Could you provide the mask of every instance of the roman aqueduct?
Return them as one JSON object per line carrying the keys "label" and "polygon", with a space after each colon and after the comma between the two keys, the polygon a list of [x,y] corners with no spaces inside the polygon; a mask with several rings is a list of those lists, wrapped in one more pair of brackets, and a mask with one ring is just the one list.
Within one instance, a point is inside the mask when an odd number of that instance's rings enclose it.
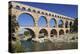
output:
{"label": "roman aqueduct", "polygon": [[[12,4],[12,9],[11,10],[12,16],[15,15],[16,17],[16,22],[21,14],[26,14],[32,17],[32,18],[34,22],[34,26],[28,26],[22,27],[20,28],[24,28],[30,31],[31,31],[33,38],[38,39],[40,38],[40,34],[43,33],[44,33],[45,37],[49,37],[47,38],[55,36],[56,37],[61,37],[61,35],[67,35],[65,34],[70,33],[70,27],[74,22],[74,18],[73,18],[66,16],[56,13],[41,9],[37,8],[27,5],[22,4],[20,3],[14,2],[10,3]],[[42,27],[38,25],[38,21],[40,17],[43,17],[46,21],[46,26],[42,26]],[[53,27],[50,26],[50,20],[54,20],[55,22],[55,26]],[[59,26],[58,22],[59,22],[60,19],[62,22],[63,23]]]}

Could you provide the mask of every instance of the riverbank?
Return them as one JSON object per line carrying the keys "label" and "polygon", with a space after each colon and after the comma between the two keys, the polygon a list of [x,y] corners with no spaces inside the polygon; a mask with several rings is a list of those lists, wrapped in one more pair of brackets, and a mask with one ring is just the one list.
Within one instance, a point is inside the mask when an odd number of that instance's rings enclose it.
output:
{"label": "riverbank", "polygon": [[55,37],[54,35],[54,37],[50,37],[45,39],[46,38],[41,38],[37,40],[37,41],[41,43],[44,42],[46,41],[44,40],[50,40],[52,42],[78,42],[78,34],[76,33],[74,33],[72,34],[60,35],[59,37]]}
{"label": "riverbank", "polygon": [[41,38],[37,40],[39,41],[29,40],[18,40],[15,42],[11,42],[13,43],[12,47],[13,51],[11,52],[27,52],[38,51],[42,51],[55,50],[62,50],[66,49],[64,50],[69,49],[77,49],[78,47],[78,34],[76,33],[72,34],[69,34],[63,35],[59,37],[55,37],[45,38]]}
{"label": "riverbank", "polygon": [[26,47],[26,52],[30,52],[39,51],[44,51],[57,50],[62,50],[73,49],[77,49],[78,47],[78,42],[54,42],[48,41],[40,43],[39,42],[27,41],[21,41],[22,44],[20,45],[24,46],[25,49]]}

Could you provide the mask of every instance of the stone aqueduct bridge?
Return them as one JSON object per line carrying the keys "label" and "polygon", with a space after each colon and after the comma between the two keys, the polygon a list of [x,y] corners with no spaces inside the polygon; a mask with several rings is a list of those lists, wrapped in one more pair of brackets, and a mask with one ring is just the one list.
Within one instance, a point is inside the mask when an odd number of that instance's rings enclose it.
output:
{"label": "stone aqueduct bridge", "polygon": [[[51,37],[51,35],[55,35],[56,37],[60,37],[60,35],[64,35],[70,32],[70,24],[71,26],[74,22],[74,19],[67,16],[66,16],[52,12],[45,10],[33,7],[32,6],[24,5],[20,3],[13,2],[11,3],[12,5],[12,10],[11,8],[12,12],[13,13],[11,14],[16,16],[16,21],[20,15],[24,13],[31,15],[33,18],[35,23],[34,27],[27,27],[27,26],[23,28],[25,28],[34,32],[36,40],[37,39],[38,39],[40,34],[39,34],[42,29],[42,32],[45,32],[46,37]],[[40,17],[40,16],[44,16],[47,22],[47,26],[45,27],[39,27],[38,25],[38,21]],[[50,27],[49,22],[51,19],[55,19],[55,24],[56,22],[55,27]],[[60,26],[59,28],[58,23],[59,20],[62,20],[63,23],[61,28]],[[65,25],[67,22],[67,28]]]}

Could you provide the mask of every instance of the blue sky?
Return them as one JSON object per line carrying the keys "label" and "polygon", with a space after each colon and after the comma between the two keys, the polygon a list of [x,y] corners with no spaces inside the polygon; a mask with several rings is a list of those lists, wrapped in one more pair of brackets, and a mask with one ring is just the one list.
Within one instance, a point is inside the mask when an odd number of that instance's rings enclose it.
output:
{"label": "blue sky", "polygon": [[26,5],[28,5],[39,8],[53,12],[65,15],[70,17],[77,18],[78,16],[77,17],[78,13],[78,6],[76,5],[71,5],[67,4],[69,5],[63,4],[56,4],[44,3],[38,3],[26,2],[18,2]]}
{"label": "blue sky", "polygon": [[18,21],[20,26],[34,26],[34,22],[32,16],[29,15],[24,13],[25,14],[21,14],[18,18]]}
{"label": "blue sky", "polygon": [[[26,5],[30,5],[30,6],[36,7],[41,9],[48,10],[48,11],[55,12],[55,13],[63,14],[63,15],[69,16],[69,17],[77,18],[78,17],[78,14],[77,13],[78,13],[78,6],[77,5],[65,5],[65,4],[63,5],[63,4],[49,4],[49,3],[47,4],[47,3],[18,2]],[[18,21],[20,25],[32,25],[33,26],[34,25],[33,20],[31,16],[25,14],[24,15],[20,15],[19,17],[20,19]],[[46,20],[43,17],[40,17],[40,20],[39,23],[38,23],[40,27],[41,25],[44,26],[46,24]],[[53,22],[54,20],[51,20],[50,24],[52,26],[56,23]],[[60,21],[59,23],[61,23]],[[39,23],[40,23],[40,24]]]}
{"label": "blue sky", "polygon": [[40,27],[45,27],[47,24],[46,18],[43,16],[41,16],[38,21],[39,28]]}

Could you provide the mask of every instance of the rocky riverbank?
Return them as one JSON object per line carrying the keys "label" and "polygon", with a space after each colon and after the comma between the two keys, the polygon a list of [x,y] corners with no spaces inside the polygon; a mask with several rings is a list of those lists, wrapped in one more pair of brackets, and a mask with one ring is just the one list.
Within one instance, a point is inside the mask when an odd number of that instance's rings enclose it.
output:
{"label": "rocky riverbank", "polygon": [[76,33],[71,34],[61,35],[58,37],[53,36],[55,37],[43,38],[42,38],[35,40],[37,39],[33,39],[33,41],[36,41],[42,43],[46,41],[47,40],[51,41],[52,42],[78,42],[78,34]]}

